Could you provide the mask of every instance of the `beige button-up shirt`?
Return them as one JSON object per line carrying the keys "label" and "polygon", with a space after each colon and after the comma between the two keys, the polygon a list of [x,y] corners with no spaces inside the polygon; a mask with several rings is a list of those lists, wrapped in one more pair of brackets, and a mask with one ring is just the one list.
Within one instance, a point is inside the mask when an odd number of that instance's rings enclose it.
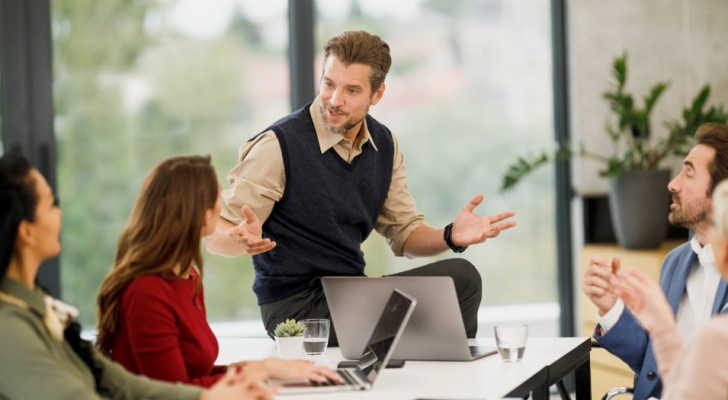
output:
{"label": "beige button-up shirt", "polygon": [[[254,211],[263,224],[269,216],[276,202],[282,198],[285,188],[285,175],[283,159],[280,146],[274,132],[269,130],[240,147],[238,164],[228,174],[229,187],[222,191],[224,204],[221,216],[236,225],[242,222],[241,206],[247,205]],[[391,183],[386,199],[375,224],[375,230],[386,238],[395,255],[401,256],[405,241],[415,229],[425,223],[423,214],[418,211],[414,200],[408,188],[403,155],[399,148],[397,139],[393,134],[394,148],[394,158]],[[325,129],[320,111],[320,100],[317,96],[310,108],[310,112],[322,154],[332,148],[341,158],[349,163],[362,153],[362,146],[369,141],[374,150],[378,151],[365,122],[354,142],[338,134],[330,132]]]}

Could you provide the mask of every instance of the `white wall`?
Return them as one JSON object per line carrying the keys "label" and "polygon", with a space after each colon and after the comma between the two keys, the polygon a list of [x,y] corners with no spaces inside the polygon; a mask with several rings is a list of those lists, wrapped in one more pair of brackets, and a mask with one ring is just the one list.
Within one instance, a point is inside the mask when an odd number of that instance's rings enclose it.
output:
{"label": "white wall", "polygon": [[[609,114],[607,104],[602,98],[602,92],[608,87],[611,77],[611,62],[626,49],[628,53],[628,76],[627,87],[640,99],[656,81],[668,80],[672,83],[655,107],[652,117],[653,137],[667,134],[662,121],[676,119],[704,83],[710,83],[712,88],[709,104],[718,103],[728,104],[728,26],[725,22],[728,15],[728,0],[572,0],[568,2],[569,22],[569,49],[571,120],[573,143],[585,143],[588,149],[611,149],[611,143],[604,131],[604,123]],[[597,173],[601,165],[591,161],[576,161],[574,165],[574,186],[579,194],[605,194],[608,189],[608,182]]]}
{"label": "white wall", "polygon": [[[724,23],[728,15],[728,0],[568,0],[568,9],[571,127],[573,144],[583,143],[589,149],[611,149],[611,143],[604,131],[604,123],[610,113],[602,94],[611,82],[611,66],[613,59],[624,51],[628,52],[628,74],[627,88],[640,99],[655,82],[667,79],[672,83],[655,107],[652,117],[653,137],[667,134],[662,121],[677,119],[681,111],[692,99],[703,84],[709,83],[712,89],[708,104],[728,104],[728,24]],[[591,161],[576,160],[573,164],[573,186],[579,195],[602,195],[608,192],[608,181],[597,174],[602,165]],[[580,285],[581,279],[580,265],[583,234],[581,201],[577,197],[572,201],[574,242],[573,246],[575,298],[581,299]],[[580,304],[578,300],[575,305],[576,333],[580,332],[582,326]],[[678,159],[673,164],[673,174],[677,173]]]}

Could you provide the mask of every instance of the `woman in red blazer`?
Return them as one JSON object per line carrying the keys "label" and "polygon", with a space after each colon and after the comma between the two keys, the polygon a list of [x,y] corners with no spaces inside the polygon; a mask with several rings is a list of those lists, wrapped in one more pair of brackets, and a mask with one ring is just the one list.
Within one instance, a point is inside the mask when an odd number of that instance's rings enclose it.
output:
{"label": "woman in red blazer", "polygon": [[[98,297],[99,332],[97,342],[101,350],[131,371],[161,380],[190,383],[208,387],[222,377],[228,366],[214,364],[218,354],[218,343],[207,321],[202,283],[203,265],[201,242],[204,237],[214,232],[221,208],[220,189],[209,156],[178,156],[160,163],[146,179],[128,223],[119,240],[114,267],[102,283]],[[274,358],[259,361],[235,363],[247,373],[264,378],[301,378],[324,381],[328,378],[341,380],[335,372],[325,367],[301,360],[288,361]]]}

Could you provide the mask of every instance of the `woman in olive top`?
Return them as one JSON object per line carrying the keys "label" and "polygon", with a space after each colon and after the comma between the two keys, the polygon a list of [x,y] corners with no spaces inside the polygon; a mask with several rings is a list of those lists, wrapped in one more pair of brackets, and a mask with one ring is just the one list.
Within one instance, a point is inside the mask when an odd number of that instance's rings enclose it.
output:
{"label": "woman in olive top", "polygon": [[35,281],[41,262],[60,253],[59,237],[61,222],[61,212],[49,185],[40,173],[18,154],[5,154],[0,161],[0,398],[25,400],[34,399],[190,399],[238,399],[260,400],[272,398],[272,391],[263,384],[232,369],[210,389],[156,381],[129,373],[121,366],[107,359],[79,336],[80,329],[69,317],[71,308],[53,300],[37,287]]}

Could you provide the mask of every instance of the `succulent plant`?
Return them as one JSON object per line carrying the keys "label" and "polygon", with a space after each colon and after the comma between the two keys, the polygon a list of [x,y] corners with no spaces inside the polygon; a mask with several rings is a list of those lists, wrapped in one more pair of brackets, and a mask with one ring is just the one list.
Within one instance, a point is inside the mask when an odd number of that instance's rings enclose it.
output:
{"label": "succulent plant", "polygon": [[286,321],[279,323],[276,327],[274,331],[274,335],[279,337],[283,337],[302,336],[305,329],[304,325],[294,319],[286,319]]}

